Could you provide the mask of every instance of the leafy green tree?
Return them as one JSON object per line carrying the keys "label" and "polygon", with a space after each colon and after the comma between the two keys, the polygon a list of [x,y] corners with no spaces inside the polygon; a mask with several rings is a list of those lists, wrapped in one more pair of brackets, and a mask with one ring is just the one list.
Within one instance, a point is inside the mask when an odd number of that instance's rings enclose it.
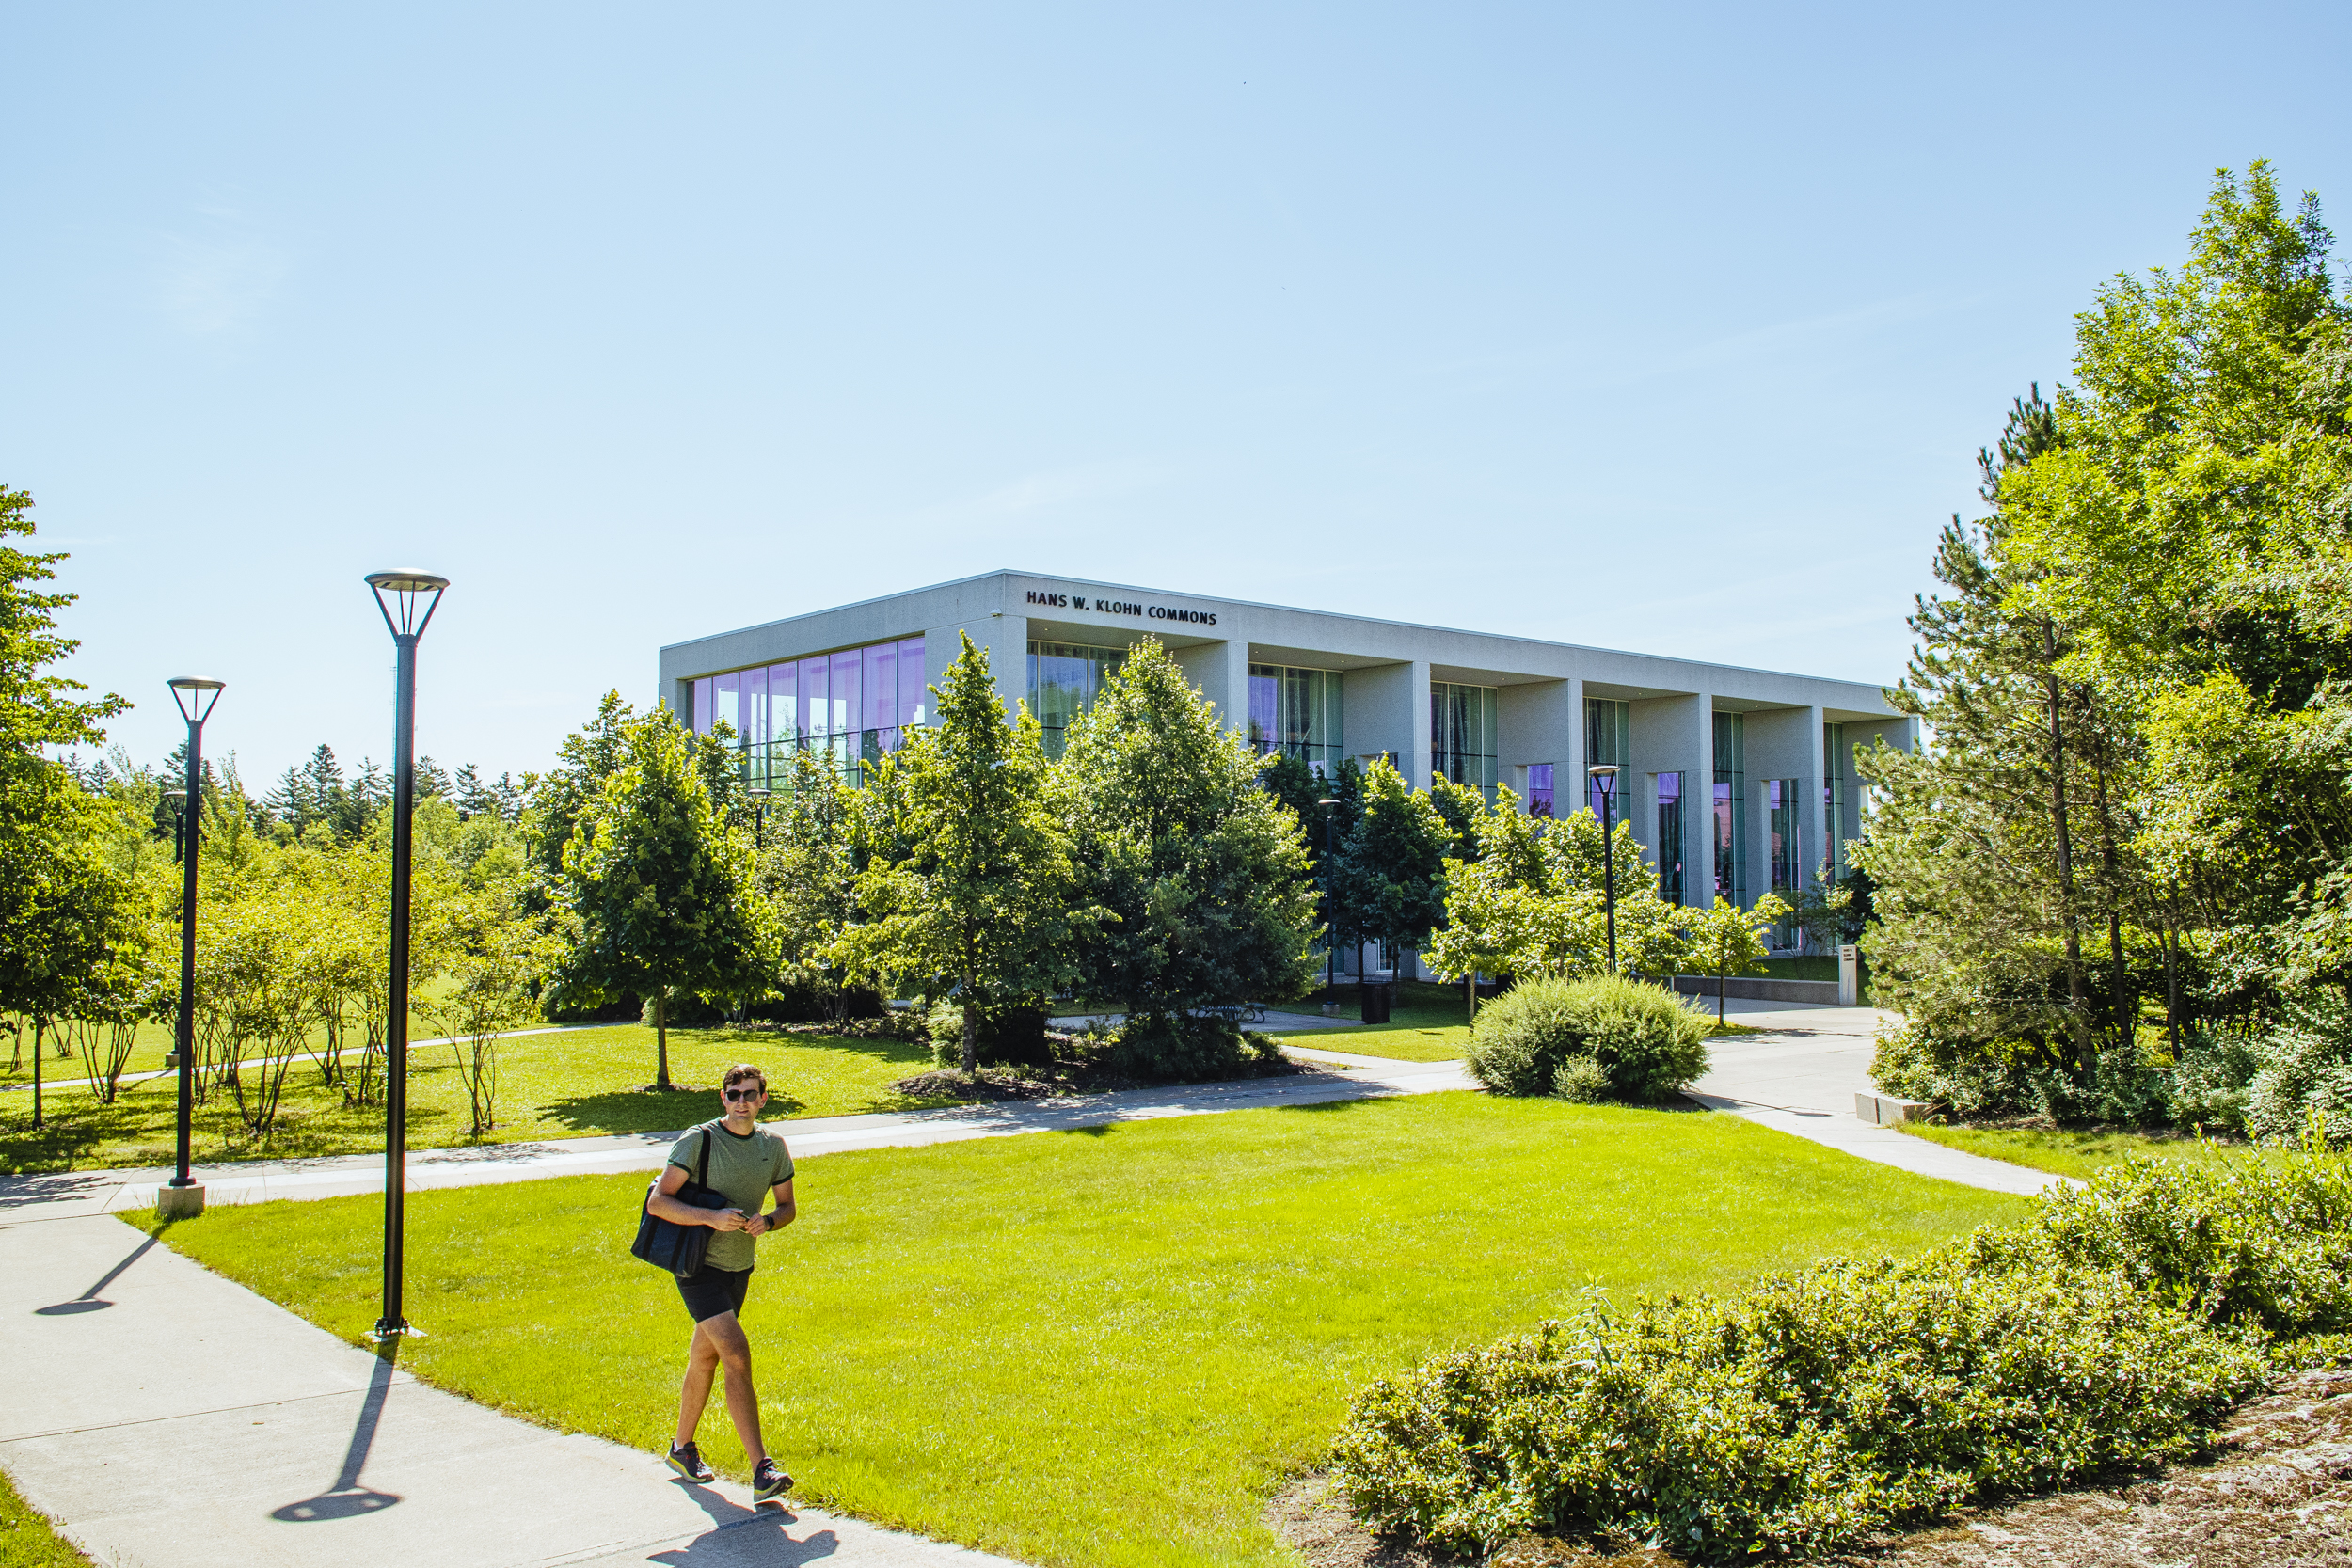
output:
{"label": "leafy green tree", "polygon": [[1445,911],[1441,875],[1454,836],[1426,793],[1415,793],[1386,757],[1375,758],[1362,772],[1356,821],[1336,863],[1336,902],[1347,911],[1351,935],[1360,943],[1367,941],[1393,947],[1400,974],[1408,950],[1423,948]]}
{"label": "leafy green tree", "polygon": [[2218,176],[2183,267],[2113,280],[2079,319],[2074,381],[2051,402],[2019,400],[1997,451],[1983,454],[1989,516],[1945,531],[1935,568],[1949,594],[1920,604],[1917,656],[1897,701],[1928,721],[1931,743],[1917,754],[1866,753],[1877,803],[1857,864],[1871,877],[1876,926],[1866,937],[1879,988],[1947,1062],[1978,1058],[2091,1086],[2106,1058],[2136,1062],[2141,995],[2158,990],[2175,1057],[2199,1022],[2276,1016],[2281,997],[2308,980],[2352,981],[2351,920],[2352,764],[2352,619],[2341,585],[2352,573],[2342,499],[2352,483],[2346,307],[2326,271],[2329,240],[2312,195],[2291,214],[2265,164]]}
{"label": "leafy green tree", "polygon": [[[883,824],[895,822],[897,816],[884,801],[894,794],[878,783],[863,802],[836,771],[804,750],[794,752],[788,784],[770,806],[760,863],[760,881],[776,917],[784,963],[811,973],[829,962],[830,950],[859,917],[857,889],[862,832],[861,805],[875,805]],[[846,1014],[849,992],[830,973],[823,990],[838,1019]]]}
{"label": "leafy green tree", "polygon": [[651,999],[657,1033],[658,1087],[671,1087],[666,1047],[667,1002],[678,990],[715,1000],[749,997],[772,983],[777,944],[771,916],[757,892],[754,848],[746,833],[723,824],[714,807],[691,741],[665,708],[619,724],[619,764],[579,815],[564,854],[564,907],[575,924],[573,944],[560,966],[558,985],[564,996],[598,1002],[631,993]]}
{"label": "leafy green tree", "polygon": [[861,921],[844,927],[829,947],[837,967],[888,985],[951,979],[962,1008],[961,1069],[968,1075],[977,1070],[977,1029],[982,1013],[1048,993],[1076,974],[1075,949],[1093,912],[1082,906],[1072,878],[1069,836],[1060,820],[1040,726],[1025,707],[1009,721],[995,692],[987,653],[967,637],[935,693],[937,718],[881,765],[878,793],[885,807],[869,818],[866,837],[875,849],[854,883]]}
{"label": "leafy green tree", "polygon": [[1789,913],[1789,906],[1775,894],[1766,893],[1748,910],[1718,895],[1712,909],[1692,913],[1683,928],[1692,972],[1718,979],[1718,1022],[1724,1021],[1725,977],[1764,972],[1763,961],[1771,950],[1765,936],[1772,927]]}
{"label": "leafy green tree", "polygon": [[1123,1000],[1131,1018],[1167,1022],[1198,1009],[1302,994],[1314,980],[1315,896],[1305,836],[1296,816],[1259,784],[1263,764],[1241,737],[1220,729],[1216,713],[1156,639],[1136,643],[1085,715],[1072,724],[1061,768],[1085,900],[1112,913],[1084,951],[1089,991]]}
{"label": "leafy green tree", "polygon": [[522,819],[531,864],[538,884],[533,904],[543,909],[564,879],[565,854],[581,818],[602,796],[604,785],[626,763],[628,749],[628,727],[638,719],[634,709],[615,689],[604,695],[593,719],[559,745],[559,765],[544,774],[525,773]]}
{"label": "leafy green tree", "polygon": [[78,641],[56,632],[54,611],[76,601],[77,594],[41,591],[34,585],[56,579],[55,564],[69,558],[64,552],[28,553],[5,541],[35,534],[30,493],[0,487],[0,754],[20,758],[40,754],[43,748],[103,743],[103,721],[132,705],[117,694],[87,700],[72,695],[87,689],[84,684],[48,672],[80,646]]}
{"label": "leafy green tree", "polygon": [[[1506,785],[1491,808],[1481,801],[1469,828],[1477,858],[1447,857],[1443,873],[1445,924],[1432,940],[1427,958],[1438,972],[1459,980],[1471,974],[1573,976],[1609,973],[1604,835],[1589,808],[1554,820],[1529,816]],[[1652,879],[1639,875],[1644,847],[1633,839],[1629,823],[1617,822],[1611,832],[1616,868],[1617,973],[1664,977],[1679,973],[1687,958],[1688,911],[1662,899]]]}

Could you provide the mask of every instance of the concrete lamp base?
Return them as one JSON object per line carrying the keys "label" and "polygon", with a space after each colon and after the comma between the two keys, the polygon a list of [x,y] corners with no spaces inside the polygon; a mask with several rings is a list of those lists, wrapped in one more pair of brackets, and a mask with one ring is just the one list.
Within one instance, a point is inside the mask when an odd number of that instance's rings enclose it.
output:
{"label": "concrete lamp base", "polygon": [[195,1218],[203,1212],[205,1189],[201,1183],[182,1187],[166,1185],[158,1189],[156,1205],[159,1217],[166,1219]]}

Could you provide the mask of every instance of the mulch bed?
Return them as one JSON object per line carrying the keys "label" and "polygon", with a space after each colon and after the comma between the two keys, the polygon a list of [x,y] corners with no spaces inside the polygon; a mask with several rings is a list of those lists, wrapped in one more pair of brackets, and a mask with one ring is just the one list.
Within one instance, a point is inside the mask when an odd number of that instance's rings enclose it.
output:
{"label": "mulch bed", "polygon": [[[1964,1512],[1947,1524],[1816,1560],[1836,1568],[2352,1568],[2352,1370],[2333,1369],[2284,1375],[2271,1393],[2239,1407],[2205,1464],[2174,1466],[2113,1486],[2086,1488]],[[1270,1501],[1265,1522],[1314,1568],[1467,1568],[1475,1561],[1372,1536],[1317,1475],[1295,1483]],[[1681,1560],[1655,1550],[1613,1553],[1568,1543],[1525,1538],[1506,1544],[1479,1568],[1677,1568]]]}
{"label": "mulch bed", "polygon": [[[1053,1066],[982,1066],[975,1078],[967,1080],[959,1069],[943,1068],[895,1082],[893,1088],[905,1095],[927,1098],[950,1098],[975,1101],[995,1101],[1097,1094],[1159,1086],[1159,1082],[1115,1071],[1104,1063],[1102,1042],[1088,1036],[1047,1030],[1044,1038],[1057,1058]],[[1317,1070],[1317,1067],[1283,1056],[1268,1061],[1248,1063],[1233,1078],[1249,1078],[1290,1075]]]}

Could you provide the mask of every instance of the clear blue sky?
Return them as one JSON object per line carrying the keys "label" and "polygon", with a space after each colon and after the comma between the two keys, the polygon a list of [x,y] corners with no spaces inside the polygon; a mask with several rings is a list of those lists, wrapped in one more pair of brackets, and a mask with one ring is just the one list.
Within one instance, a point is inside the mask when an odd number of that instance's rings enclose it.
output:
{"label": "clear blue sky", "polygon": [[349,763],[389,754],[390,648],[359,576],[411,563],[456,580],[424,644],[420,745],[447,764],[539,768],[607,688],[649,701],[660,643],[1002,566],[1867,679],[1898,676],[1935,529],[1974,497],[1974,453],[2026,383],[2065,373],[2074,313],[2113,272],[2177,261],[2215,166],[2265,156],[2352,227],[2352,8],[2338,5],[1850,7],[1329,6],[13,6],[1,15],[0,481],[36,493],[42,543],[69,550],[76,676],[138,701],[114,737],[156,759],[180,734],[161,682],[183,672],[230,682],[207,739],[260,785],[325,739]]}

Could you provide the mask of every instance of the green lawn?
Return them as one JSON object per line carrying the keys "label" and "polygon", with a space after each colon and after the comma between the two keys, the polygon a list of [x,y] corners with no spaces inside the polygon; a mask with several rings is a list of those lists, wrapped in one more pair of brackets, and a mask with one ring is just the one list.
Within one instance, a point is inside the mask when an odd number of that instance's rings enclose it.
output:
{"label": "green lawn", "polygon": [[23,1501],[7,1477],[0,1473],[0,1568],[87,1568],[89,1559],[57,1534],[48,1519]]}
{"label": "green lawn", "polygon": [[[714,1085],[726,1064],[753,1060],[769,1073],[771,1099],[765,1116],[792,1117],[914,1109],[930,1103],[897,1095],[888,1085],[932,1065],[928,1045],[721,1028],[669,1031],[673,1083],[694,1085],[694,1092],[643,1093],[655,1073],[654,1031],[642,1025],[623,1024],[516,1037],[501,1042],[502,1079],[496,1127],[481,1142],[497,1143],[685,1128],[718,1113]],[[0,1093],[0,1172],[166,1165],[172,1161],[177,1080],[165,1078],[124,1086],[115,1106],[100,1105],[85,1088],[58,1089],[46,1095],[47,1128],[31,1128],[32,1095],[20,1089]],[[246,1139],[226,1097],[198,1111],[194,1147],[199,1161],[372,1152],[383,1148],[383,1110],[345,1108],[342,1088],[323,1084],[318,1069],[299,1061],[288,1076],[281,1128],[264,1148]],[[409,1143],[418,1148],[473,1143],[466,1093],[448,1046],[416,1048],[410,1058]]]}
{"label": "green lawn", "polygon": [[[812,1501],[1043,1565],[1294,1564],[1258,1520],[1264,1497],[1288,1475],[1317,1463],[1352,1391],[1373,1378],[1568,1311],[1588,1282],[1618,1295],[1721,1289],[1827,1254],[1905,1250],[2023,1212],[2023,1200],[1920,1179],[1716,1115],[1639,1111],[1460,1094],[1200,1117],[930,1148],[827,1155],[801,1167],[802,1224],[767,1243],[748,1309],[771,1443]],[[560,1428],[595,1433],[655,1454],[673,1419],[686,1325],[672,1282],[625,1254],[644,1179],[637,1174],[416,1193],[408,1201],[408,1303],[426,1337],[404,1350],[403,1363],[438,1385]],[[342,1336],[357,1338],[378,1311],[376,1199],[220,1208],[163,1230],[171,1244]],[[723,1416],[715,1409],[700,1431],[707,1455],[739,1481],[744,1467]]]}
{"label": "green lawn", "polygon": [[2133,1154],[2153,1158],[2196,1158],[2209,1146],[2181,1133],[2152,1133],[2106,1129],[2078,1130],[1945,1126],[1915,1122],[1901,1124],[1899,1131],[1964,1151],[2064,1176],[2085,1178]]}

